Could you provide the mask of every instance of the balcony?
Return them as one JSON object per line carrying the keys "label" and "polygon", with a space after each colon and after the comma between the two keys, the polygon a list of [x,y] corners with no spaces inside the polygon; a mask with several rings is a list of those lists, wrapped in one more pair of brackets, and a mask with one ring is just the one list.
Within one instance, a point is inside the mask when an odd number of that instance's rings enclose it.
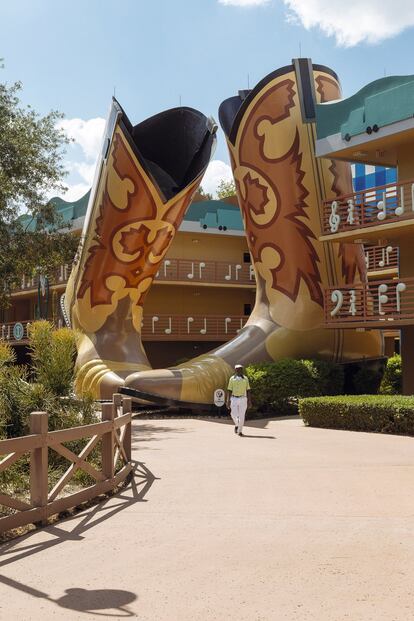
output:
{"label": "balcony", "polygon": [[393,274],[397,274],[399,266],[399,248],[396,246],[387,245],[389,246],[365,246],[364,251],[365,255],[365,259],[368,277],[372,278],[376,278],[380,275]]}
{"label": "balcony", "polygon": [[[201,260],[166,259],[161,263],[160,268],[155,277],[155,282],[162,284],[186,284],[190,285],[194,283],[210,286],[232,286],[250,288],[255,287],[255,276],[252,264]],[[52,272],[48,279],[49,287],[61,286],[63,291],[69,277],[70,268],[67,264]],[[12,295],[37,291],[40,283],[40,275],[30,277],[23,277],[20,286],[14,289]]]}
{"label": "balcony", "polygon": [[[142,341],[226,341],[236,336],[249,318],[243,315],[176,315],[161,314],[144,316],[142,328]],[[0,324],[0,338],[12,344],[23,344],[27,343],[30,326],[33,320]],[[61,328],[62,320],[54,322]]]}
{"label": "balcony", "polygon": [[412,233],[414,224],[414,181],[400,183],[396,183],[375,187],[345,195],[333,200],[323,202],[322,211],[322,234],[321,241],[374,241],[380,239],[391,239]]}
{"label": "balcony", "polygon": [[345,286],[338,288],[330,288],[325,290],[325,328],[372,328],[395,329],[405,325],[414,324],[414,278],[410,278],[381,280],[371,281],[365,284]]}

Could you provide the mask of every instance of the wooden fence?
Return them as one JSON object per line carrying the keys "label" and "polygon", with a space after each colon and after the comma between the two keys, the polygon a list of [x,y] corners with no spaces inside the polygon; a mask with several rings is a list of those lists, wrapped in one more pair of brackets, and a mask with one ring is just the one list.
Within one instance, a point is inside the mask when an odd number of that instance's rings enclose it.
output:
{"label": "wooden fence", "polygon": [[[46,524],[49,517],[90,500],[115,488],[124,481],[132,470],[131,457],[131,399],[115,393],[112,403],[102,404],[102,422],[55,431],[48,431],[48,415],[44,412],[33,412],[30,416],[30,435],[0,441],[0,456],[4,456],[0,463],[0,473],[4,472],[26,454],[30,454],[30,500],[26,501],[6,494],[0,489],[0,505],[15,512],[0,518],[0,533],[15,528],[33,523]],[[49,448],[70,461],[70,465],[53,488],[49,490],[48,463]],[[66,495],[61,495],[79,468],[97,481],[90,486]],[[101,467],[97,468],[86,460],[101,441]],[[78,455],[67,448],[64,444],[75,440],[89,440]]]}

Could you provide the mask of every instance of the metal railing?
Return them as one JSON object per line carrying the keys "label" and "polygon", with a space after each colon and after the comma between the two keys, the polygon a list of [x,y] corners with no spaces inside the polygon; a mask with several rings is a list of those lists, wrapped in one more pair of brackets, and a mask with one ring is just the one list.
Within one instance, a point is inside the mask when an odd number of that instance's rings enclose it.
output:
{"label": "metal railing", "polygon": [[[45,524],[49,517],[90,500],[115,488],[124,481],[132,470],[131,457],[131,399],[115,394],[112,403],[107,403],[102,405],[102,422],[56,431],[48,431],[48,415],[44,412],[35,412],[30,415],[30,435],[0,441],[0,456],[4,456],[0,463],[0,473],[4,473],[24,455],[29,454],[30,460],[30,487],[29,498],[22,498],[15,494],[0,493],[0,504],[10,514],[0,517],[0,533],[15,528],[34,523]],[[48,453],[50,449],[69,461],[70,465],[49,492]],[[66,495],[66,489],[77,470],[82,470],[96,481],[93,485]],[[76,440],[89,440],[78,455],[67,448],[65,443]],[[88,456],[100,444],[101,463],[99,467],[87,461]]]}
{"label": "metal railing", "polygon": [[[252,265],[248,263],[243,263],[220,261],[173,259],[163,260],[155,277],[155,282],[205,283],[229,285],[250,285],[255,288],[255,273]],[[70,273],[70,265],[63,265],[48,276],[48,286],[62,285],[62,287],[67,283]],[[38,290],[41,277],[39,274],[32,276],[23,276],[20,285],[14,288],[12,293]]]}
{"label": "metal railing", "polygon": [[[215,340],[225,341],[235,337],[246,322],[249,316],[241,315],[183,315],[155,314],[153,315],[145,315],[142,322],[142,329],[141,333],[143,341],[176,340],[182,341]],[[25,320],[0,324],[0,338],[11,343],[26,343],[29,338],[30,327],[34,320]],[[48,319],[58,327],[63,325],[61,320],[55,321]]]}
{"label": "metal railing", "polygon": [[327,235],[355,230],[372,226],[410,219],[414,217],[414,181],[395,183],[359,190],[350,194],[344,195],[333,200],[323,201],[322,212],[322,228],[323,234]]}
{"label": "metal railing", "polygon": [[386,270],[393,270],[397,271],[399,266],[399,248],[396,246],[387,245],[387,246],[364,246],[365,260],[368,273],[373,272],[378,272]]}
{"label": "metal railing", "polygon": [[325,290],[325,323],[327,327],[358,327],[371,326],[388,328],[393,324],[414,322],[414,277],[401,279],[394,279],[374,280],[364,284],[343,286],[336,288],[329,288]]}

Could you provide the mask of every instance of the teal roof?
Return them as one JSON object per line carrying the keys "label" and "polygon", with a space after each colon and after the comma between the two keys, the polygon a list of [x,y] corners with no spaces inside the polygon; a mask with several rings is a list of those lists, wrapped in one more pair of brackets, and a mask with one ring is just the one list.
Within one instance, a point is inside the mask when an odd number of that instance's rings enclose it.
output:
{"label": "teal roof", "polygon": [[[233,205],[221,200],[198,201],[191,204],[184,218],[184,222],[198,222],[202,228],[205,224],[208,228],[217,228],[220,226],[235,230],[243,230],[242,218],[238,206]],[[86,213],[90,192],[89,190],[85,195],[76,201],[72,202],[68,202],[58,197],[51,199],[51,203],[54,205],[64,224],[68,224],[79,218],[84,217]],[[21,223],[31,231],[35,230],[36,221],[29,216],[25,215],[20,218]]]}
{"label": "teal roof", "polygon": [[[72,221],[85,216],[87,208],[90,193],[90,189],[85,195],[76,201],[70,202],[64,200],[58,197],[52,198],[50,202],[54,205],[57,212],[63,222],[63,226],[70,224]],[[36,219],[24,214],[20,219],[20,221],[25,228],[30,231],[34,231],[36,227]]]}
{"label": "teal roof", "polygon": [[365,86],[353,96],[337,102],[318,104],[316,110],[317,138],[322,139],[328,136],[340,133],[343,139],[365,132],[367,128],[376,125],[379,129],[384,126],[413,117],[414,113],[414,76],[393,76],[377,80]]}

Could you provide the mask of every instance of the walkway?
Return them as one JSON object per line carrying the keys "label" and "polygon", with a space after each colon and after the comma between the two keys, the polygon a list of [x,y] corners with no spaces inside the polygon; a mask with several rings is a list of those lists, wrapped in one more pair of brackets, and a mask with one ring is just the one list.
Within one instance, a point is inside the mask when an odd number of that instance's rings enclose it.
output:
{"label": "walkway", "polygon": [[408,621],[414,618],[414,439],[406,438],[305,428],[298,419],[255,422],[246,431],[249,437],[237,438],[228,423],[185,419],[134,422],[134,456],[138,460],[136,484],[119,495],[70,519],[0,547],[0,619],[18,621],[61,619],[67,620],[135,617],[143,621],[240,621]]}

